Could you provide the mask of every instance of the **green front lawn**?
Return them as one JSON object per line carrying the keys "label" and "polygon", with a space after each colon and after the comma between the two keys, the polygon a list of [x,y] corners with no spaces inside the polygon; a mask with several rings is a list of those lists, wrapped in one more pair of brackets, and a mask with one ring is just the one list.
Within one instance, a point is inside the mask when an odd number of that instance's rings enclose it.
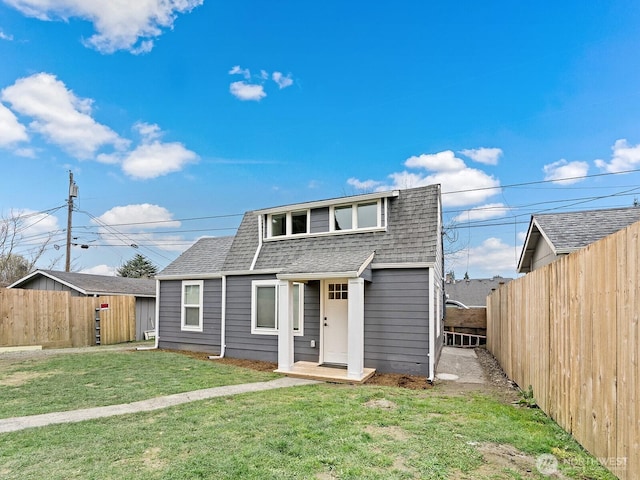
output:
{"label": "green front lawn", "polygon": [[[318,384],[199,401],[157,411],[0,434],[0,479],[359,479],[544,479],[535,466],[540,454],[552,454],[559,459],[563,479],[614,479],[541,411],[514,406],[489,393],[470,392],[457,394],[438,388],[419,391],[371,385],[357,386]],[[270,375],[160,351],[123,353],[118,352],[66,355],[0,364],[0,405],[6,417],[26,411],[51,411],[129,401],[187,389],[274,378]]]}
{"label": "green front lawn", "polygon": [[147,351],[118,351],[78,354],[59,354],[52,356],[36,356],[18,360],[0,358],[0,418],[5,418],[125,403],[171,394],[219,386],[271,380],[276,374],[236,368],[228,365],[216,364],[212,361],[199,361],[180,354],[151,350]]}

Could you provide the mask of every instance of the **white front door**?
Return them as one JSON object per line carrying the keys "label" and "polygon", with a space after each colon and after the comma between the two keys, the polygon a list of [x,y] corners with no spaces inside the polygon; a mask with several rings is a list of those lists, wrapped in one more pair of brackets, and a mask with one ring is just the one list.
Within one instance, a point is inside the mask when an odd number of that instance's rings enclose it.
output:
{"label": "white front door", "polygon": [[323,357],[323,363],[340,364],[347,365],[348,339],[348,279],[332,279],[330,280],[325,280],[323,292],[324,300],[324,312],[322,320],[323,335],[322,339]]}

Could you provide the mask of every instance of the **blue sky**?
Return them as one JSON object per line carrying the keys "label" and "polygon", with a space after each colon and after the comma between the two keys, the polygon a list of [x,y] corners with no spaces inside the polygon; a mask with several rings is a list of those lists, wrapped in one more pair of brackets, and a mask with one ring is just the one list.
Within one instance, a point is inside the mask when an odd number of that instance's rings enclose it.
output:
{"label": "blue sky", "polygon": [[445,225],[449,225],[447,267],[460,277],[513,276],[531,213],[629,206],[640,193],[640,115],[640,4],[632,1],[590,2],[433,2],[429,1],[351,2],[152,0],[144,2],[69,0],[0,0],[0,213],[5,218],[22,214],[20,252],[26,255],[44,238],[52,237],[39,267],[63,269],[69,169],[80,189],[72,222],[75,242],[90,248],[72,248],[73,269],[107,274],[139,252],[162,268],[201,235],[233,235],[245,210],[388,189],[442,183]]}

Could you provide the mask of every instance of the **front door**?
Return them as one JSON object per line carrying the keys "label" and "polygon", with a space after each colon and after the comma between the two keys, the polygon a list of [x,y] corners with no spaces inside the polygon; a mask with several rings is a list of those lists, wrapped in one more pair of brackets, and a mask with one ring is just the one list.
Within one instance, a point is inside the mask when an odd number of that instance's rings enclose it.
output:
{"label": "front door", "polygon": [[333,279],[324,281],[324,314],[322,319],[323,337],[323,363],[347,365],[348,327],[348,279]]}

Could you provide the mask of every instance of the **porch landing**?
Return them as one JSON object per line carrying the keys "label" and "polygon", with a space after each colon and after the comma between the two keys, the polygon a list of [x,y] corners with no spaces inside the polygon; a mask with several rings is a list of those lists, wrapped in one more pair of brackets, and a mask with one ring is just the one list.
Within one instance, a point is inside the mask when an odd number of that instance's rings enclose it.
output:
{"label": "porch landing", "polygon": [[332,367],[322,366],[313,362],[299,361],[295,363],[290,371],[275,370],[276,373],[280,373],[290,377],[341,383],[361,384],[374,375],[375,369],[369,368],[365,368],[361,378],[356,379],[347,377],[347,368]]}

